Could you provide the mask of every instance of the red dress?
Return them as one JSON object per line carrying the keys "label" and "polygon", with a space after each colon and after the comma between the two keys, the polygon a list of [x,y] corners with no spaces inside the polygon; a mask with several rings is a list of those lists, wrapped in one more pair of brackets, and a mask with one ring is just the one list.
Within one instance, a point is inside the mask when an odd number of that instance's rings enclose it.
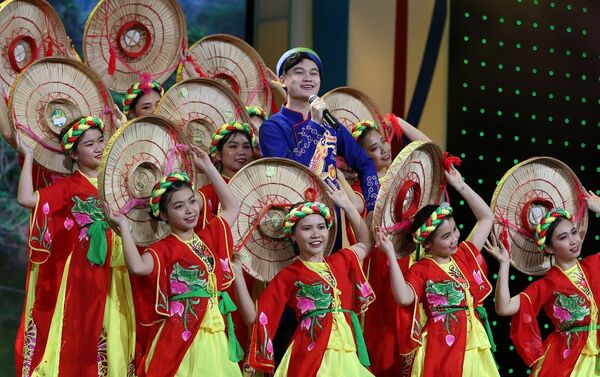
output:
{"label": "red dress", "polygon": [[[298,259],[278,273],[269,284],[257,302],[257,320],[254,325],[249,353],[249,365],[257,370],[273,374],[274,366],[273,339],[286,304],[293,309],[300,324],[293,335],[293,347],[288,368],[288,376],[313,377],[317,375],[328,344],[333,322],[334,298],[338,296],[348,324],[352,324],[352,315],[349,310],[357,314],[365,310],[376,297],[365,278],[355,253],[352,249],[343,249],[325,258],[327,264],[337,283],[336,289],[340,291],[339,295],[333,292],[332,286],[323,277],[307,267],[302,261]],[[320,314],[312,316],[316,312],[317,310]]]}

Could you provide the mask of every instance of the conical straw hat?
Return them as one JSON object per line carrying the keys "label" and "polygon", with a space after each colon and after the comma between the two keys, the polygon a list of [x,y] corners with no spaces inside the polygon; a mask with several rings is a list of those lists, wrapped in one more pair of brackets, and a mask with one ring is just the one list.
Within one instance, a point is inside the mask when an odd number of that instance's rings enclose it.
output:
{"label": "conical straw hat", "polygon": [[322,98],[324,99],[328,106],[329,111],[335,116],[338,121],[344,125],[349,132],[352,132],[352,127],[357,123],[364,121],[372,121],[378,126],[377,130],[385,137],[383,119],[374,101],[366,94],[356,89],[349,87],[338,87],[324,94]]}
{"label": "conical straw hat", "polygon": [[399,257],[405,256],[412,252],[415,248],[410,232],[410,226],[416,213],[423,207],[430,204],[439,204],[443,191],[444,178],[443,174],[442,153],[439,147],[434,143],[422,141],[414,141],[402,149],[389,168],[381,181],[378,195],[373,214],[373,226],[378,226],[388,231],[395,249]]}
{"label": "conical straw hat", "polygon": [[[269,281],[283,268],[292,262],[296,256],[291,242],[283,233],[284,220],[291,206],[300,202],[316,200],[325,204],[335,213],[333,201],[327,196],[324,183],[305,166],[289,159],[277,158],[263,158],[246,165],[230,180],[229,186],[235,196],[241,204],[239,217],[232,228],[235,252],[238,252],[245,270],[251,275],[262,281]],[[335,237],[337,219],[329,231],[329,237],[325,250],[326,256],[331,252]]]}
{"label": "conical straw hat", "polygon": [[548,157],[534,157],[519,163],[505,173],[496,188],[491,203],[491,207],[495,214],[496,218],[494,229],[497,236],[509,249],[512,265],[521,272],[531,275],[544,275],[551,266],[549,256],[538,250],[535,241],[535,228],[545,213],[554,208],[562,208],[574,215],[579,232],[583,240],[587,229],[588,216],[586,203],[583,198],[585,190],[574,172],[564,163],[556,159]]}
{"label": "conical straw hat", "polygon": [[147,74],[153,79],[162,84],[177,67],[187,32],[183,11],[176,0],[155,0],[143,2],[130,0],[101,0],[90,14],[84,30],[83,52],[86,63],[95,70],[110,89],[120,92],[125,92],[135,82],[140,80],[140,76]]}
{"label": "conical straw hat", "polygon": [[193,160],[186,147],[188,143],[185,137],[174,124],[161,117],[155,116],[145,116],[134,119],[116,131],[108,143],[101,160],[99,171],[98,187],[100,198],[108,204],[113,212],[119,212],[126,215],[132,228],[132,234],[137,245],[146,246],[160,239],[170,232],[170,228],[166,223],[152,219],[150,215],[149,198],[152,189],[162,176],[174,171],[184,171],[194,180],[195,171]]}
{"label": "conical straw hat", "polygon": [[[155,112],[156,114],[164,117],[179,127],[189,141],[209,154],[212,134],[225,123],[235,120],[250,124],[249,116],[240,100],[227,85],[214,79],[198,78],[178,82],[167,91],[160,101]],[[197,174],[196,187],[201,187],[210,182],[204,174]]]}
{"label": "conical straw hat", "polygon": [[0,47],[3,62],[0,66],[0,84],[7,94],[10,90],[17,75],[25,69],[28,65],[41,58],[55,56],[69,57],[76,58],[77,54],[72,49],[63,25],[57,13],[50,4],[42,0],[8,0],[0,3]]}
{"label": "conical straw hat", "polygon": [[264,62],[258,53],[246,42],[234,36],[223,34],[214,34],[203,38],[196,42],[189,50],[196,60],[198,65],[207,76],[222,81],[231,88],[238,95],[245,106],[253,105],[261,107],[268,115],[271,108],[272,95],[269,83],[269,77]]}
{"label": "conical straw hat", "polygon": [[71,172],[67,159],[61,149],[59,135],[62,128],[81,116],[91,115],[102,119],[105,125],[104,134],[107,139],[111,136],[115,128],[112,115],[113,103],[112,98],[97,75],[86,65],[74,59],[62,58],[45,58],[35,62],[17,77],[10,95],[8,108],[12,110],[12,119],[13,127],[32,148],[35,160],[46,169],[63,174]]}

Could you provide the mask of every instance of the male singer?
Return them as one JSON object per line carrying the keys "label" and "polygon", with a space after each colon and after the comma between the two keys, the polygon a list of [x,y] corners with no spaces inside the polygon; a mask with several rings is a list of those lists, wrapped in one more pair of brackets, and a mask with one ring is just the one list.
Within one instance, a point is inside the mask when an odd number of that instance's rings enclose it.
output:
{"label": "male singer", "polygon": [[287,101],[278,112],[270,116],[259,129],[259,142],[263,157],[284,157],[300,162],[324,180],[336,180],[336,154],[344,157],[353,170],[358,173],[368,213],[373,210],[379,188],[377,173],[372,161],[355,141],[345,127],[337,122],[328,112],[326,102],[316,96],[319,92],[323,67],[320,58],[313,50],[301,46],[289,50],[282,55],[277,64],[276,71],[280,82],[287,92]]}

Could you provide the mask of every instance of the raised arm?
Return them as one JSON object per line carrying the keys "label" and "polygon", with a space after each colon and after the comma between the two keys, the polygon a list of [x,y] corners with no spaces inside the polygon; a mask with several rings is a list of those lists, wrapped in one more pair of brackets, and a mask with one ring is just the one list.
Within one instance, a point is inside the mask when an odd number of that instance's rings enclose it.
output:
{"label": "raised arm", "polygon": [[493,226],[494,216],[492,210],[484,200],[468,185],[463,181],[460,173],[453,166],[450,172],[444,171],[448,184],[455,188],[457,192],[461,195],[470,208],[477,220],[477,221],[467,239],[469,241],[478,249],[482,248]]}
{"label": "raised arm", "polygon": [[33,166],[33,153],[30,147],[23,140],[17,133],[16,137],[16,141],[18,149],[24,156],[24,160],[19,180],[17,198],[17,202],[22,206],[30,209],[34,208],[37,202],[37,193],[34,191],[32,174]]}
{"label": "raised arm", "polygon": [[240,208],[240,204],[233,194],[221,175],[212,163],[209,156],[206,153],[196,146],[191,145],[190,148],[193,155],[195,164],[197,168],[207,175],[214,188],[219,200],[221,207],[220,216],[232,227],[238,216]]}
{"label": "raised arm", "polygon": [[154,266],[154,261],[150,253],[146,252],[140,255],[134,242],[131,233],[128,220],[124,215],[117,213],[113,213],[109,206],[104,202],[104,207],[107,218],[111,224],[115,224],[118,228],[121,238],[125,262],[129,271],[133,274],[139,276],[146,276],[152,273]]}
{"label": "raised arm", "polygon": [[360,262],[371,252],[373,245],[373,241],[367,225],[358,212],[348,197],[345,191],[338,188],[335,184],[330,181],[326,181],[328,196],[334,201],[335,205],[344,210],[345,214],[356,237],[357,243],[351,246],[357,255]]}
{"label": "raised arm", "polygon": [[593,212],[597,214],[600,214],[600,197],[597,195],[591,190],[587,191],[589,192],[585,192],[585,198],[588,209]]}
{"label": "raised arm", "polygon": [[256,320],[256,309],[255,304],[250,295],[244,278],[241,262],[237,256],[232,262],[232,263],[236,277],[234,281],[237,302],[243,322],[247,325],[252,325]]}
{"label": "raised arm", "polygon": [[425,134],[423,132],[416,128],[405,120],[401,118],[394,115],[395,119],[398,123],[402,129],[403,134],[411,141],[415,141],[419,140],[426,141],[431,141],[431,139]]}
{"label": "raised arm", "polygon": [[412,304],[415,300],[415,296],[413,291],[406,282],[397,262],[393,245],[386,232],[378,227],[375,230],[375,234],[376,246],[387,256],[390,273],[390,281],[392,293],[397,304],[401,306],[407,306]]}
{"label": "raised arm", "polygon": [[365,208],[364,201],[360,195],[356,193],[343,174],[338,174],[337,178],[342,188],[346,193],[359,214],[363,212]]}
{"label": "raised arm", "polygon": [[495,309],[497,314],[501,316],[511,316],[517,313],[520,308],[520,295],[510,297],[509,280],[510,257],[508,252],[502,244],[497,242],[496,238],[493,234],[490,238],[491,242],[486,239],[483,249],[495,258],[499,264],[499,269],[495,293]]}

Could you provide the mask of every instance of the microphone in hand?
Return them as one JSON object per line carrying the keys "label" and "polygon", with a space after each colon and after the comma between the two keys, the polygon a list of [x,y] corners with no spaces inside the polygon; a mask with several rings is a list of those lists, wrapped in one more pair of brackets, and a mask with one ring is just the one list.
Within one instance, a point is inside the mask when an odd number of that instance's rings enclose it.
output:
{"label": "microphone in hand", "polygon": [[[322,112],[323,121],[333,128],[337,131],[338,129],[338,122],[337,120],[326,107]],[[314,94],[310,96],[308,100],[309,104],[313,104],[311,103],[320,97]]]}

